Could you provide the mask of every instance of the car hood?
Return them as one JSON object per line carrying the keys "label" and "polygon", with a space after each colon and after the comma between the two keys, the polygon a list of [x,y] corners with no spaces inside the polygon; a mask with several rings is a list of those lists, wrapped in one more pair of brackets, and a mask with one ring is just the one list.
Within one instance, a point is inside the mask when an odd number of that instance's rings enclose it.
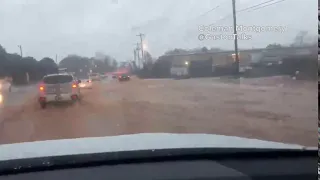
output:
{"label": "car hood", "polygon": [[205,134],[180,134],[158,133],[144,133],[140,134],[124,135],[103,137],[83,138],[71,139],[55,140],[41,141],[21,143],[0,145],[0,161],[14,159],[18,159],[40,157],[81,154],[124,151],[164,149],[181,148],[258,148],[290,149],[302,149],[307,148],[300,145],[279,143],[275,142],[237,137],[219,135]]}

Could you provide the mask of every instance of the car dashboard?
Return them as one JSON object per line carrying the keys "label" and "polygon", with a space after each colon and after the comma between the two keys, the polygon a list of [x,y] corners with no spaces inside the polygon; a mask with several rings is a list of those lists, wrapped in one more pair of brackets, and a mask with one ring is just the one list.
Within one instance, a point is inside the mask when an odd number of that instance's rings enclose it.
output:
{"label": "car dashboard", "polygon": [[[309,152],[304,155],[299,154],[299,152],[294,152],[289,156],[284,155],[283,153],[262,155],[258,156],[254,154],[250,157],[240,156],[233,154],[227,157],[215,156],[217,158],[211,158],[206,154],[202,154],[196,157],[186,156],[178,159],[175,153],[167,154],[171,157],[144,159],[128,159],[123,161],[121,155],[117,157],[121,162],[117,160],[106,164],[94,164],[82,166],[67,167],[54,169],[49,168],[45,170],[20,173],[3,173],[3,176],[0,176],[0,180],[23,180],[27,179],[34,180],[42,179],[51,180],[64,180],[75,179],[79,180],[112,179],[140,179],[146,179],[169,180],[176,179],[180,180],[189,179],[200,179],[233,180],[270,179],[274,180],[281,179],[288,179],[292,180],[297,179],[316,179],[317,175],[316,170],[317,155],[316,150],[313,152]],[[74,166],[77,162],[73,161]]]}

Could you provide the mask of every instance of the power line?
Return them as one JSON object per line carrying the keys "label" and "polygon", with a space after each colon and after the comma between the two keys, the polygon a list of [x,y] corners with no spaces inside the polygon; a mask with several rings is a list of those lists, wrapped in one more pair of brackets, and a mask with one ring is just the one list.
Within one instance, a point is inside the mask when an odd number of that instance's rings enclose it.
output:
{"label": "power line", "polygon": [[[198,19],[198,18],[206,15],[217,9],[223,5],[229,2],[227,1],[223,1],[225,2],[221,3],[217,6],[196,17],[193,19]],[[219,20],[219,21],[227,18],[232,17],[232,13],[227,16],[229,17],[225,17]],[[268,1],[260,4],[265,4],[265,3],[274,1],[276,0],[270,0]],[[190,22],[189,20],[188,22]]]}
{"label": "power line", "polygon": [[206,15],[220,7],[220,5],[217,6],[202,14],[195,18],[196,20],[198,18]]}
{"label": "power line", "polygon": [[[261,6],[261,5],[275,1],[276,0],[269,0],[264,2],[248,7],[237,11],[236,14],[240,13],[241,12],[247,11],[253,8],[255,8],[251,11],[253,11],[264,8],[265,7],[275,4],[285,1],[285,0],[276,1],[276,2],[270,4],[264,5],[266,6]],[[231,17],[232,17],[232,13],[226,16],[221,19],[220,19],[215,22],[209,25],[213,25],[219,22],[220,21],[227,19]],[[259,7],[260,6],[262,7]]]}
{"label": "power line", "polygon": [[228,1],[223,1],[225,2],[221,3],[217,6],[213,8],[198,16],[196,19],[198,18],[206,15],[217,9],[227,2]]}
{"label": "power line", "polygon": [[252,9],[253,8],[257,7],[264,4],[275,1],[276,0],[269,0],[262,3],[258,3],[260,4],[255,5],[242,9],[238,11],[237,12],[237,13]]}
{"label": "power line", "polygon": [[[286,0],[281,0],[279,1],[273,0],[270,0],[263,2],[246,8],[236,11],[236,14],[253,9],[252,11],[266,7],[280,2],[284,1]],[[194,19],[200,18],[198,17],[204,16],[213,11],[217,9],[222,5],[229,2],[230,1],[223,1],[225,2],[221,3],[217,6],[207,11],[199,16],[198,16]],[[221,21],[222,21],[231,17],[233,17],[233,13],[231,13],[222,18],[209,25],[210,26],[214,25]],[[190,22],[189,20],[188,22],[180,26],[179,27],[183,26]],[[268,5],[265,5],[266,6],[258,7],[265,4],[267,4]],[[273,2],[275,3],[273,3],[270,2]],[[268,4],[267,3],[272,3]],[[274,1],[277,1],[275,2]]]}
{"label": "power line", "polygon": [[250,10],[253,11],[266,7],[267,7],[271,5],[279,3],[284,1],[286,0],[281,0],[270,4],[268,4],[264,6],[263,6]]}
{"label": "power line", "polygon": [[187,25],[191,21],[197,20],[197,19],[206,15],[216,10],[227,2],[228,1],[223,1],[225,2],[221,3],[215,7],[207,11],[202,14],[195,17],[190,20],[189,20],[181,25],[179,27]]}

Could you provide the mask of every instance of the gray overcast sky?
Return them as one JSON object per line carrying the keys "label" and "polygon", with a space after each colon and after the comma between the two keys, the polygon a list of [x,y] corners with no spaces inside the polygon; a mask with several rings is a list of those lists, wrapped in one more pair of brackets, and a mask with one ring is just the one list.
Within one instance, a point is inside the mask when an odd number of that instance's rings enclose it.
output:
{"label": "gray overcast sky", "polygon": [[[209,40],[199,41],[197,36],[201,33],[198,28],[201,24],[206,26],[215,23],[214,26],[232,26],[232,17],[218,22],[218,20],[232,13],[231,0],[111,0],[0,0],[0,43],[9,53],[20,52],[17,45],[22,44],[24,56],[33,56],[39,60],[45,56],[53,58],[58,54],[59,60],[69,54],[76,54],[91,57],[98,51],[111,55],[120,61],[132,58],[134,44],[140,39],[135,35],[141,32],[146,34],[145,40],[151,54],[156,57],[161,55],[167,50],[173,48],[219,47],[229,49],[233,48],[233,40]],[[238,13],[238,24],[246,26],[281,26],[286,28],[286,32],[263,32],[259,33],[251,32],[245,32],[252,36],[252,40],[243,40],[239,42],[239,48],[263,47],[270,43],[278,42],[284,44],[290,44],[298,32],[302,30],[307,30],[310,36],[317,36],[317,0],[287,0],[280,3],[254,11]],[[237,0],[237,10],[261,3],[268,0]],[[217,9],[202,16],[201,15],[220,4]],[[222,32],[205,32],[217,35]]]}

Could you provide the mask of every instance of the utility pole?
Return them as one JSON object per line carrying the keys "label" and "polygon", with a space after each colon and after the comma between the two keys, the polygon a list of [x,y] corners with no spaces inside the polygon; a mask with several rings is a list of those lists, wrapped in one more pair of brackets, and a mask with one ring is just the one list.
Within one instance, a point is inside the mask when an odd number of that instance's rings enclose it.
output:
{"label": "utility pole", "polygon": [[138,53],[139,53],[137,49],[138,45],[138,43],[133,44],[135,45],[135,46],[133,50],[134,56],[134,60],[136,64],[137,68],[138,66],[138,60],[139,58]]}
{"label": "utility pole", "polygon": [[[134,57],[132,65],[134,63],[136,65],[137,64],[136,60],[137,62],[136,53],[136,49],[134,47],[133,51]],[[136,71],[136,67],[134,67],[134,73]],[[134,66],[132,66],[132,67],[133,67]]]}
{"label": "utility pole", "polygon": [[137,59],[136,56],[136,49],[134,47],[133,51],[134,61],[135,63]]}
{"label": "utility pole", "polygon": [[[29,74],[27,71],[25,74],[27,84],[29,84],[30,79]],[[21,60],[23,58],[22,47],[23,46],[19,45],[18,46],[20,50],[20,52]]]}
{"label": "utility pole", "polygon": [[235,55],[235,67],[236,65],[235,69],[236,73],[235,71],[237,77],[239,77],[239,63],[238,48],[237,34],[236,23],[237,25],[236,20],[236,5],[235,0],[232,0],[233,14],[233,23],[234,35],[234,39]]}
{"label": "utility pole", "polygon": [[56,53],[55,60],[55,61],[58,66],[57,55]]}
{"label": "utility pole", "polygon": [[140,51],[140,47],[139,43],[136,43],[136,50],[138,63],[137,63],[140,70],[141,64]]}
{"label": "utility pole", "polygon": [[144,60],[144,55],[143,42],[143,36],[145,36],[145,34],[139,33],[141,34],[136,35],[140,37],[140,39],[141,43],[140,41],[141,45],[140,43],[141,47],[142,59],[143,63],[145,59]]}
{"label": "utility pole", "polygon": [[22,47],[23,46],[19,45],[18,46],[20,50],[20,55],[22,59],[23,56],[22,51]]}

